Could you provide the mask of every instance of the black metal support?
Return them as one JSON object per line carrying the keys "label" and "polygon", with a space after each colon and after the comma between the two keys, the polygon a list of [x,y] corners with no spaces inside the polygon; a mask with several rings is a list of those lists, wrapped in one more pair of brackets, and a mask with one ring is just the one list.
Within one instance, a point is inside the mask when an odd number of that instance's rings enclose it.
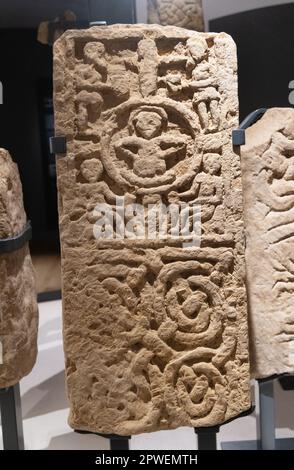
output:
{"label": "black metal support", "polygon": [[57,300],[61,300],[62,296],[61,290],[56,290],[58,291],[54,291],[42,292],[37,295],[37,299],[38,303],[52,301]]}
{"label": "black metal support", "polygon": [[199,428],[194,428],[195,433],[197,434],[198,442],[198,450],[217,450],[217,434],[219,431],[219,426],[215,426],[217,427]]}
{"label": "black metal support", "polygon": [[124,436],[113,434],[94,433],[92,432],[81,430],[75,430],[76,433],[83,434],[95,434],[106,439],[109,439],[110,443],[110,450],[129,450],[129,441],[131,438],[131,436]]}
{"label": "black metal support", "polygon": [[254,111],[245,118],[240,125],[238,129],[232,131],[232,143],[234,147],[241,146],[245,145],[246,141],[245,134],[245,130],[251,126],[255,123],[264,115],[267,110],[267,108],[261,108]]}
{"label": "black metal support", "polygon": [[259,392],[259,430],[260,448],[263,450],[275,450],[276,447],[275,442],[275,418],[274,395],[274,380],[258,380]]}
{"label": "black metal support", "polygon": [[129,444],[130,436],[120,436],[112,435],[114,436],[110,437],[110,450],[129,450]]}
{"label": "black metal support", "polygon": [[67,150],[67,144],[66,137],[64,136],[54,136],[49,138],[49,142],[50,152],[52,154],[66,154]]}
{"label": "black metal support", "polygon": [[15,385],[4,389],[0,389],[0,398],[1,418],[3,442],[4,450],[24,450],[24,446],[23,429],[22,420],[21,403],[19,382]]}
{"label": "black metal support", "polygon": [[264,379],[258,379],[259,395],[259,416],[257,416],[257,440],[243,441],[238,441],[226,442],[221,444],[222,449],[227,450],[294,450],[294,438],[287,438],[275,439],[275,418],[274,395],[274,380],[277,380],[281,377],[278,375],[274,375]]}
{"label": "black metal support", "polygon": [[294,374],[285,374],[279,377],[279,382],[283,390],[288,391],[293,391],[294,389]]}

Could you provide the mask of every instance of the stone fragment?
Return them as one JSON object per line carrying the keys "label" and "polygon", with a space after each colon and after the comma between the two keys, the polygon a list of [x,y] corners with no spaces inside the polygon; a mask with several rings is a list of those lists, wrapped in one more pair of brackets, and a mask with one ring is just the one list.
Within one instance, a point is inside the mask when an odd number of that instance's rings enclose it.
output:
{"label": "stone fragment", "polygon": [[[36,359],[37,349],[38,310],[36,296],[34,272],[29,251],[28,242],[23,247],[13,252],[0,254],[0,384],[0,388],[12,386],[30,372],[34,365]],[[5,239],[17,236],[23,231],[26,224],[26,215],[24,210],[21,184],[17,167],[6,150],[0,148],[0,239]]]}
{"label": "stone fragment", "polygon": [[165,26],[170,25],[181,27],[198,31],[204,31],[204,21],[202,4],[202,0],[148,0],[148,22],[160,24]]}
{"label": "stone fragment", "polygon": [[[62,251],[64,337],[67,383],[70,406],[70,425],[76,429],[124,435],[188,426],[200,427],[217,425],[237,416],[250,408],[246,299],[244,281],[244,255],[240,161],[231,144],[231,131],[238,126],[237,71],[235,44],[227,34],[204,34],[173,27],[134,25],[116,25],[67,32],[54,46],[54,89],[56,134],[67,138],[67,154],[57,156],[60,228]],[[174,208],[182,209],[188,217],[190,230],[175,235],[179,213],[176,218]],[[201,208],[201,245],[197,244],[197,228],[192,215],[196,207]],[[164,215],[163,204],[170,210],[163,235],[158,224]],[[154,226],[148,222],[155,213]]]}
{"label": "stone fragment", "polygon": [[251,353],[252,373],[255,378],[263,378],[278,374],[294,372],[294,319],[293,302],[294,280],[294,261],[293,257],[294,245],[293,231],[294,227],[294,109],[274,108],[268,110],[260,120],[246,131],[246,145],[242,149],[242,162],[246,231],[246,254],[251,333]]}

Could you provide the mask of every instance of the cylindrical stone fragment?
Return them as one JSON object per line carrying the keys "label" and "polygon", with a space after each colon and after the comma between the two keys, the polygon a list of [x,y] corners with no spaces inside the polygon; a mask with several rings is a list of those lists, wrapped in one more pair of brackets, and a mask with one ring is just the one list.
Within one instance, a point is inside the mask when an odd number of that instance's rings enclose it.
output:
{"label": "cylindrical stone fragment", "polygon": [[[34,271],[27,242],[20,248],[14,251],[0,254],[0,389],[14,385],[30,372],[35,363],[37,351],[38,309],[36,295]],[[22,189],[17,166],[12,160],[8,152],[0,148],[0,240],[12,238],[22,233],[27,222],[23,204]]]}

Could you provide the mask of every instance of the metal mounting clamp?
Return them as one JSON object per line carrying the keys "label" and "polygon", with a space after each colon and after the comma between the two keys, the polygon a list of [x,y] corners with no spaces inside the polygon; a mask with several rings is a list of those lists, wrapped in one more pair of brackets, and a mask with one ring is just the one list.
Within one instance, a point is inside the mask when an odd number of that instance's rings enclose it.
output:
{"label": "metal mounting clamp", "polygon": [[50,151],[51,154],[65,154],[67,151],[67,146],[66,137],[64,136],[53,136],[55,137],[50,137],[49,141]]}
{"label": "metal mounting clamp", "polygon": [[232,142],[233,146],[241,146],[245,145],[246,141],[245,134],[245,130],[251,126],[255,123],[264,115],[267,110],[267,108],[259,108],[251,113],[243,120],[238,129],[233,130],[232,133]]}
{"label": "metal mounting clamp", "polygon": [[89,23],[90,28],[91,27],[94,26],[107,26],[107,22],[105,21],[93,21]]}
{"label": "metal mounting clamp", "polygon": [[4,239],[0,239],[0,254],[9,253],[13,252],[21,248],[31,239],[32,235],[32,230],[31,223],[32,222],[28,221],[25,226],[22,232],[16,236]]}

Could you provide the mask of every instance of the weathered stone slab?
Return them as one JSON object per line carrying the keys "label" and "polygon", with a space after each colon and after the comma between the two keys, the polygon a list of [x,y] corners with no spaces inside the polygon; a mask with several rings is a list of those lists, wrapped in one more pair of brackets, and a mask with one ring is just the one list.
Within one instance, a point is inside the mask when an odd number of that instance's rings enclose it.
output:
{"label": "weathered stone slab", "polygon": [[294,109],[274,108],[267,111],[261,119],[246,131],[246,145],[242,150],[242,165],[244,189],[246,232],[246,252],[248,289],[250,309],[252,373],[254,377],[261,378],[288,372],[294,373],[294,313],[293,309],[294,271],[293,257],[294,245],[293,231],[294,225]]}
{"label": "weathered stone slab", "polygon": [[202,5],[202,0],[148,0],[148,23],[155,23],[163,25],[171,25],[199,31],[204,31],[204,21]]}
{"label": "weathered stone slab", "polygon": [[[72,428],[125,435],[186,426],[208,426],[220,424],[250,408],[246,302],[244,282],[244,255],[240,158],[232,150],[231,132],[238,124],[236,45],[227,34],[203,34],[173,27],[134,25],[115,25],[108,27],[96,27],[83,31],[68,31],[54,46],[54,75],[56,134],[67,136],[67,153],[57,158],[60,227],[62,251],[64,338],[68,392],[71,409],[69,422]],[[122,214],[116,210],[114,238],[110,239],[112,221],[105,221],[105,210],[95,208],[98,202],[114,207],[118,196],[124,196],[124,204],[139,203],[144,205],[143,228],[147,219],[146,206],[164,204],[201,206],[202,233],[200,246],[183,247],[184,236],[164,238],[133,237],[129,224],[140,209]],[[169,218],[168,224],[169,234],[174,226]],[[136,231],[140,232],[140,222],[136,221]],[[120,236],[122,225],[126,233]]]}
{"label": "weathered stone slab", "polygon": [[[31,261],[28,244],[25,244],[22,248],[10,253],[0,254],[0,385],[0,389],[13,385],[30,372],[36,360],[37,350],[38,310],[36,297],[34,271]],[[17,167],[6,150],[0,149],[0,239],[6,239],[19,235],[23,230],[26,223],[26,216],[23,205],[21,184]]]}

